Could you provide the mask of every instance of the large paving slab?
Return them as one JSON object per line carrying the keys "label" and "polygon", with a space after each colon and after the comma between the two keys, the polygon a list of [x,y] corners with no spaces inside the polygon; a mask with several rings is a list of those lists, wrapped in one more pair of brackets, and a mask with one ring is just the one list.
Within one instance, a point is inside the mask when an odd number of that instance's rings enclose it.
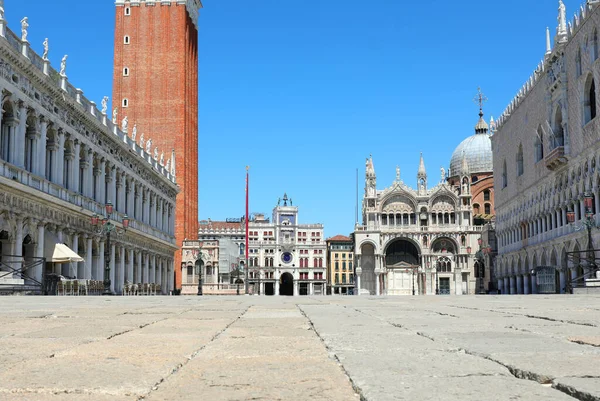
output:
{"label": "large paving slab", "polygon": [[0,297],[0,400],[15,400],[340,400],[375,401],[400,400],[600,400],[600,296],[580,296],[342,297]]}

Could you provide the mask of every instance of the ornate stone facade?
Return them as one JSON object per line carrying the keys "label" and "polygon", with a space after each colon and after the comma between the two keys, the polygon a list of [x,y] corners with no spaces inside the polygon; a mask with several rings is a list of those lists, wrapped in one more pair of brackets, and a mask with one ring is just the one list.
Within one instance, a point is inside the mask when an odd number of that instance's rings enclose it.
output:
{"label": "ornate stone facade", "polygon": [[[600,224],[599,201],[600,176],[597,167],[600,163],[600,144],[598,140],[600,121],[597,117],[598,98],[596,88],[600,78],[599,50],[600,10],[597,2],[586,2],[577,13],[574,20],[567,25],[564,5],[560,1],[558,25],[553,48],[548,30],[546,52],[542,61],[499,119],[497,131],[493,138],[497,220],[498,256],[496,271],[498,286],[502,293],[527,294],[538,292],[537,279],[533,276],[541,268],[551,268],[555,270],[556,292],[565,293],[570,281],[585,276],[586,272],[568,253],[584,250],[589,246],[585,230],[580,230],[584,212],[583,196],[586,192],[594,197],[593,208],[595,222]],[[568,224],[567,215],[572,210],[575,214],[575,224]],[[600,238],[596,231],[592,239],[596,244]]]}
{"label": "ornate stone facade", "polygon": [[[422,154],[417,175],[417,189],[410,188],[403,182],[397,168],[396,179],[390,187],[378,191],[373,158],[366,159],[365,192],[362,205],[363,223],[355,227],[354,238],[356,261],[356,295],[363,293],[372,295],[447,294],[470,294],[492,290],[489,285],[489,272],[485,273],[482,257],[474,257],[479,248],[484,224],[494,217],[491,163],[491,145],[486,124],[480,111],[480,119],[475,128],[476,134],[461,143],[454,153],[450,168],[450,177],[446,178],[446,170],[442,168],[439,182],[432,188],[428,188],[428,179]],[[483,216],[475,199],[482,205],[490,205],[487,215]]]}
{"label": "ornate stone facade", "polygon": [[[62,241],[84,258],[85,262],[61,265],[49,263],[41,264],[28,273],[39,282],[45,274],[52,272],[82,279],[103,280],[106,253],[110,259],[112,289],[116,294],[122,291],[125,281],[136,283],[161,283],[165,294],[173,287],[173,256],[176,249],[174,235],[175,200],[178,190],[173,173],[155,160],[107,118],[105,107],[102,112],[68,81],[65,73],[60,74],[50,66],[50,62],[31,50],[28,42],[18,38],[2,21],[0,25],[0,86],[2,107],[0,113],[0,238],[2,259],[11,254],[12,261],[36,258],[51,258],[54,244]],[[105,215],[104,204],[113,202],[115,220],[120,221],[126,213],[132,221],[125,235],[112,239],[110,249],[104,249],[105,237],[97,236],[90,222],[92,214]],[[9,275],[3,273],[4,278],[11,276],[14,283],[24,283],[19,274]],[[5,264],[1,269],[7,271]]]}

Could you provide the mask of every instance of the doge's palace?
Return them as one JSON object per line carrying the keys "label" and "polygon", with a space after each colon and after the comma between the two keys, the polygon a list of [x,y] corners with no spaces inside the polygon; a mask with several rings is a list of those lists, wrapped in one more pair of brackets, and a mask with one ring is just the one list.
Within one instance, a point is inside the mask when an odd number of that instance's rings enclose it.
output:
{"label": "doge's palace", "polygon": [[[36,53],[27,38],[29,22],[23,17],[18,34],[9,29],[4,18],[4,6],[0,0],[0,86],[2,107],[0,115],[0,287],[23,287],[37,288],[47,274],[53,273],[74,279],[103,281],[105,264],[108,257],[112,292],[121,293],[132,284],[155,284],[165,294],[173,288],[173,259],[176,246],[174,236],[175,199],[178,192],[175,176],[175,154],[169,149],[152,148],[152,140],[139,135],[126,118],[108,110],[108,98],[103,99],[99,108],[84,96],[82,90],[73,86],[67,78],[68,56],[63,56],[59,71],[52,67],[47,57],[51,47],[47,38],[44,42],[42,55]],[[130,220],[129,229],[111,237],[110,249],[106,249],[105,237],[98,234],[90,222],[93,215],[105,216],[105,205],[110,202],[115,206],[112,218],[119,229],[126,214]],[[52,263],[53,253],[57,243],[63,243],[83,258],[84,262]]]}
{"label": "doge's palace", "polygon": [[600,152],[597,84],[600,80],[599,42],[600,20],[600,9],[598,1],[587,1],[576,13],[573,21],[567,21],[565,4],[559,0],[557,24],[555,35],[546,29],[546,50],[540,63],[498,120],[497,131],[493,137],[498,249],[497,269],[498,287],[504,294],[531,294],[541,292],[564,293],[592,278],[593,270],[580,260],[595,257],[584,252],[589,248],[598,248],[600,237],[596,228],[592,229],[592,243],[590,243],[584,224],[600,224],[600,176],[598,172]]}

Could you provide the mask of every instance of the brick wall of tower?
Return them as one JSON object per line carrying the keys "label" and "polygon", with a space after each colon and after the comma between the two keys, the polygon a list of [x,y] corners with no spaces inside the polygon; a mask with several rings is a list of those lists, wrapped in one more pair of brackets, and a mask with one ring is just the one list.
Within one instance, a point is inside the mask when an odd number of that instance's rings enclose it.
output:
{"label": "brick wall of tower", "polygon": [[[175,148],[176,174],[177,182],[181,189],[176,205],[175,234],[177,243],[180,247],[184,238],[196,239],[198,227],[198,119],[198,32],[187,11],[185,4],[164,5],[158,2],[153,5],[142,4],[131,7],[129,3],[116,8],[114,59],[113,106],[118,108],[118,120],[128,117],[130,130],[137,123],[138,142],[142,132],[146,141],[152,138],[152,153],[155,147],[165,154],[165,162],[171,155],[171,150]],[[178,251],[175,256],[175,288],[181,288],[181,255]],[[128,107],[123,107],[122,100],[128,98]],[[123,68],[128,68],[129,76],[123,76]],[[129,36],[129,44],[124,43],[125,35]],[[130,16],[124,13],[129,6]]]}

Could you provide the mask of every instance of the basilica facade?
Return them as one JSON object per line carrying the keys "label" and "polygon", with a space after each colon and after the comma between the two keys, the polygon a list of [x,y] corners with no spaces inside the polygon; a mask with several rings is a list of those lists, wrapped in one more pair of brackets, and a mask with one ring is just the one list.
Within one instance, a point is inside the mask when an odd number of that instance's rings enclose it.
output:
{"label": "basilica facade", "polygon": [[388,188],[378,189],[373,158],[366,159],[365,190],[362,205],[363,222],[355,228],[356,279],[357,295],[471,294],[484,292],[489,289],[489,274],[483,268],[483,261],[475,257],[476,252],[481,250],[480,238],[485,224],[490,223],[494,215],[492,167],[492,153],[488,126],[480,112],[480,118],[475,128],[475,134],[464,140],[453,153],[448,174],[442,167],[439,181],[430,187],[422,154],[420,160],[417,176],[417,188],[411,188],[403,182],[398,168],[395,181]]}
{"label": "basilica facade", "polygon": [[[598,251],[584,252],[598,247],[599,235],[596,228],[600,222],[600,175],[597,168],[600,163],[600,153],[597,82],[600,82],[600,7],[598,2],[587,1],[577,12],[574,19],[569,22],[565,5],[559,0],[557,29],[553,41],[550,32],[546,29],[546,51],[541,62],[498,120],[497,131],[493,137],[497,219],[497,233],[499,245],[497,265],[498,286],[504,294],[529,294],[541,292],[563,293],[593,278],[594,266],[581,260],[597,259]],[[591,230],[588,237],[587,224]]]}
{"label": "basilica facade", "polygon": [[[163,294],[173,289],[175,240],[175,201],[178,190],[175,177],[175,159],[169,148],[167,163],[156,148],[152,156],[150,148],[137,141],[126,120],[119,122],[116,115],[107,116],[107,98],[103,99],[101,110],[67,80],[67,55],[62,58],[60,70],[54,70],[47,57],[50,48],[46,39],[42,56],[35,53],[27,39],[29,25],[25,17],[21,22],[20,36],[8,29],[0,2],[0,90],[1,94],[0,121],[0,288],[28,287],[34,292],[39,292],[46,277],[51,273],[73,279],[102,281],[109,277],[111,293],[122,293],[126,282],[158,285]],[[94,216],[111,220],[115,226],[109,248],[105,232],[101,234],[98,226],[92,224]],[[66,262],[56,258],[56,244],[64,244],[72,251],[77,261]],[[107,204],[113,205],[114,211],[108,215]]]}

